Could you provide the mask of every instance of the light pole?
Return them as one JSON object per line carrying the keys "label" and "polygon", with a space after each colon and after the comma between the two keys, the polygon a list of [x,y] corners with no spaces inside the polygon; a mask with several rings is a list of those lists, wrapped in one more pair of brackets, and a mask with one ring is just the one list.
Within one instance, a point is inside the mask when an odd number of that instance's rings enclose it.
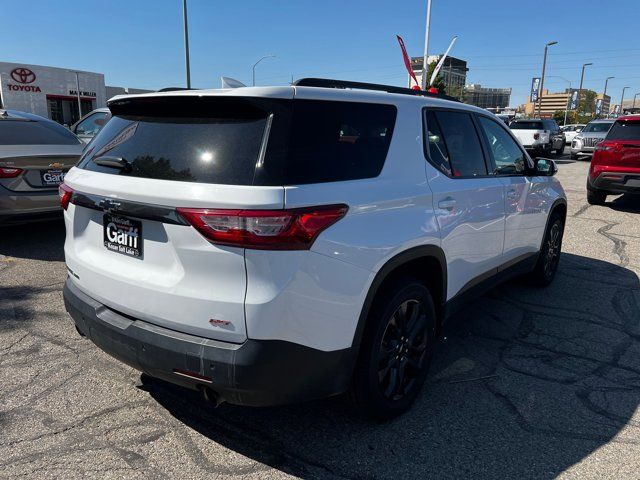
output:
{"label": "light pole", "polygon": [[571,81],[563,77],[559,76],[549,76],[549,78],[558,78],[567,82],[568,84],[568,93],[567,102],[565,106],[565,112],[563,126],[566,125],[567,119],[567,114],[571,97]]}
{"label": "light pole", "polygon": [[625,90],[630,88],[629,86],[625,86],[624,88],[623,86],[622,92],[620,104],[620,115],[624,114],[623,113],[623,103]]}
{"label": "light pole", "polygon": [[185,56],[186,70],[186,85],[189,90],[191,87],[190,71],[189,48],[188,27],[187,8],[187,0],[183,0],[183,8],[184,30]]}
{"label": "light pole", "polygon": [[579,111],[582,92],[583,82],[585,69],[587,65],[588,66],[593,65],[593,63],[584,63],[582,67],[580,83],[578,95],[577,109]]}
{"label": "light pole", "polygon": [[640,96],[640,91],[638,94],[637,92],[634,96],[632,107],[632,109],[635,109],[636,98],[639,94]]}
{"label": "light pole", "polygon": [[258,64],[263,60],[267,58],[275,58],[275,55],[266,55],[262,57],[253,65],[252,70],[252,85],[255,86],[255,69]]}
{"label": "light pole", "polygon": [[429,36],[430,30],[431,6],[432,0],[427,0],[427,13],[426,17],[425,38],[423,60],[423,68],[422,73],[421,84],[422,90],[427,90],[428,56]]}
{"label": "light pole", "polygon": [[544,53],[544,57],[540,84],[540,88],[538,94],[538,117],[542,116],[541,115],[541,100],[543,89],[545,73],[546,68],[547,54],[548,47],[554,45],[558,43],[557,41],[552,41],[545,45]]}
{"label": "light pole", "polygon": [[[603,105],[604,103],[607,91],[608,81],[615,78],[614,76],[610,76],[606,78],[605,83],[603,95]],[[608,114],[607,115],[608,117]]]}
{"label": "light pole", "polygon": [[79,74],[80,72],[72,70],[67,70],[68,72],[73,73],[75,74],[76,86],[76,94],[78,109],[78,118],[79,120],[82,116],[81,105],[81,100],[79,84]]}

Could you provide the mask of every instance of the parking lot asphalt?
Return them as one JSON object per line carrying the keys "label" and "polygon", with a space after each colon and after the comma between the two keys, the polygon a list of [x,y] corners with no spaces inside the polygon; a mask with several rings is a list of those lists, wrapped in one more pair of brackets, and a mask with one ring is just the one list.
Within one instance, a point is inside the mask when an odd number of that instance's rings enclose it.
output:
{"label": "parking lot asphalt", "polygon": [[395,421],[379,424],[362,419],[343,397],[286,407],[255,409],[224,405],[215,410],[197,394],[150,378],[114,360],[78,334],[65,311],[61,292],[66,273],[63,254],[64,228],[61,222],[0,229],[0,478],[350,478],[505,478],[638,479],[640,472],[640,199],[610,197],[606,206],[587,206],[585,185],[588,162],[559,159],[559,176],[569,196],[569,212],[557,280],[547,289],[536,289],[516,280],[496,288],[453,318],[447,325],[425,388],[413,409]]}

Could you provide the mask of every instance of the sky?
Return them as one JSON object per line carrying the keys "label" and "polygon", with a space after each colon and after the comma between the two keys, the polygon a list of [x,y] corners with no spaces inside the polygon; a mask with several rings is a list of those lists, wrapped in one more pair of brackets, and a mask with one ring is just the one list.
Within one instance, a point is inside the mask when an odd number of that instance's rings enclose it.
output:
{"label": "sky", "polygon": [[[192,87],[219,88],[222,74],[250,84],[253,64],[264,55],[276,55],[261,62],[256,69],[256,85],[282,85],[306,75],[407,86],[407,75],[395,35],[401,35],[411,56],[423,55],[426,0],[262,0],[188,0]],[[594,62],[585,72],[584,87],[602,92],[606,76],[615,76],[607,88],[613,102],[618,104],[623,86],[631,87],[625,93],[627,100],[640,91],[640,40],[633,30],[640,16],[640,0],[583,0],[579,1],[546,0],[433,0],[429,54],[443,53],[454,34],[459,37],[451,55],[468,61],[467,83],[479,83],[486,87],[513,88],[511,106],[525,102],[533,76],[540,76],[545,43],[556,40],[558,44],[549,48],[545,87],[560,92],[570,83],[577,89],[582,63]],[[182,0],[31,0],[24,2],[1,0],[0,61],[45,65],[104,73],[107,85],[152,89],[185,85]]]}

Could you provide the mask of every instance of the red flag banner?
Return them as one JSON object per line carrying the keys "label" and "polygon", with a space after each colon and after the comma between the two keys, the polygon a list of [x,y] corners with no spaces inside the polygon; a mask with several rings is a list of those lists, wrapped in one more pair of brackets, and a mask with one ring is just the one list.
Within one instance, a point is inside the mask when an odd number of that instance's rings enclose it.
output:
{"label": "red flag banner", "polygon": [[419,88],[419,84],[415,74],[412,69],[410,59],[407,52],[403,39],[397,34],[397,39],[402,51],[405,66],[410,76],[414,81]]}

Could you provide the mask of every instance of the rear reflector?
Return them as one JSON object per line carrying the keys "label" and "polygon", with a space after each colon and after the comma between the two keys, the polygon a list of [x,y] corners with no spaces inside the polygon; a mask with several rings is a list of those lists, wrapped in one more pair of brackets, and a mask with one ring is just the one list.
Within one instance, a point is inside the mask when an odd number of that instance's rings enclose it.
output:
{"label": "rear reflector", "polygon": [[59,191],[60,205],[66,211],[71,200],[73,194],[73,190],[72,188],[63,183],[59,185]]}
{"label": "rear reflector", "polygon": [[324,230],[345,216],[348,210],[347,205],[330,205],[297,209],[279,210],[234,210],[178,208],[178,213],[210,241],[215,244],[254,249],[281,250],[306,250],[310,248],[318,235]]}
{"label": "rear reflector", "polygon": [[0,167],[0,178],[13,178],[18,176],[23,170],[19,168]]}
{"label": "rear reflector", "polygon": [[186,370],[180,369],[173,369],[173,373],[182,376],[202,381],[209,383],[212,383],[212,378],[210,377],[204,376],[197,373]]}

